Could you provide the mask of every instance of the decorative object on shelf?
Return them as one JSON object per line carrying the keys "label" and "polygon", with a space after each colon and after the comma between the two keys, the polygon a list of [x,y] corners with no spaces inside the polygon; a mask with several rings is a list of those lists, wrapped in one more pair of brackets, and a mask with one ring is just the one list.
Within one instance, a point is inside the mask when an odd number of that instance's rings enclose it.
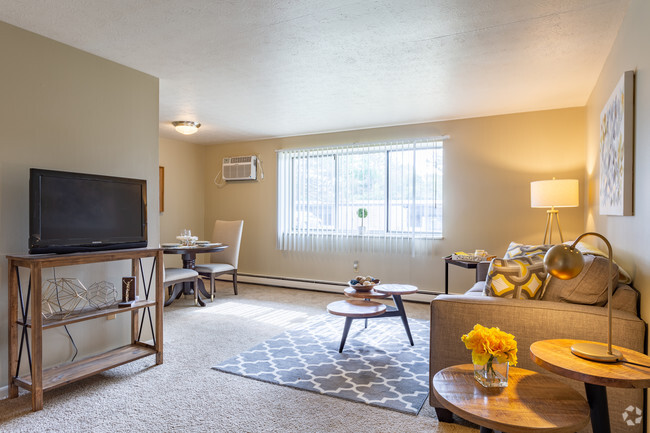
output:
{"label": "decorative object on shelf", "polygon": [[87,290],[83,284],[76,278],[60,278],[56,279],[48,279],[43,288],[42,303],[42,316],[45,318],[65,318],[74,313],[82,311],[88,305],[87,294]]}
{"label": "decorative object on shelf", "polygon": [[186,135],[190,135],[196,133],[201,125],[200,123],[192,121],[173,121],[172,124],[175,128],[177,132]]}
{"label": "decorative object on shelf", "polygon": [[508,370],[510,364],[517,365],[517,344],[513,335],[505,332],[495,327],[487,328],[477,323],[469,333],[462,336],[461,339],[465,344],[468,349],[472,350],[472,359],[474,366],[474,375],[477,381],[485,387],[506,387],[508,382]]}
{"label": "decorative object on shelf", "polygon": [[87,299],[89,304],[93,307],[99,310],[114,305],[117,300],[117,292],[113,284],[107,281],[101,281],[92,284],[87,290]]}
{"label": "decorative object on shelf", "polygon": [[609,270],[607,279],[608,283],[608,298],[607,302],[608,312],[608,337],[606,346],[600,343],[592,342],[575,344],[571,347],[571,351],[574,355],[597,362],[616,362],[622,359],[621,352],[612,348],[612,304],[613,284],[612,280],[614,272],[611,243],[602,235],[594,232],[582,233],[570,246],[563,244],[556,245],[547,252],[544,258],[544,264],[547,271],[554,277],[565,280],[574,278],[580,274],[584,265],[584,259],[582,253],[576,248],[576,244],[583,238],[590,235],[600,238],[606,245],[608,249]]}
{"label": "decorative object on shelf", "polygon": [[579,181],[576,179],[553,179],[551,180],[535,181],[530,183],[531,195],[531,208],[550,208],[547,212],[547,216],[543,244],[548,244],[552,243],[553,221],[555,221],[557,226],[561,242],[564,242],[559,220],[559,211],[555,208],[562,207],[579,207]]}
{"label": "decorative object on shelf", "polygon": [[364,223],[364,219],[367,218],[368,214],[368,210],[365,208],[359,208],[357,211],[357,215],[361,220],[361,225],[358,227],[359,235],[363,235],[365,231]]}
{"label": "decorative object on shelf", "polygon": [[611,215],[628,216],[633,214],[634,120],[634,71],[626,71],[620,79],[609,99],[602,110],[600,118],[600,180],[599,207],[601,215]]}
{"label": "decorative object on shelf", "polygon": [[118,307],[128,307],[132,305],[137,299],[135,294],[136,288],[136,276],[131,276],[129,277],[122,277],[122,302],[118,303]]}

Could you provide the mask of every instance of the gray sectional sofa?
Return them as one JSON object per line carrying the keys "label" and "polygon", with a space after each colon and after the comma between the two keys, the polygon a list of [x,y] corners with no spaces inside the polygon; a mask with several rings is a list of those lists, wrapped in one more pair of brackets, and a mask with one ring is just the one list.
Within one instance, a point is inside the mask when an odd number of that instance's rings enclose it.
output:
{"label": "gray sectional sofa", "polygon": [[[431,303],[430,381],[439,370],[453,365],[471,363],[471,353],[461,341],[461,336],[469,331],[478,323],[487,327],[497,327],[515,336],[518,343],[518,367],[552,375],[573,387],[584,395],[584,383],[554,375],[538,366],[531,359],[529,349],[532,343],[539,340],[563,338],[607,342],[607,307],[602,305],[601,296],[593,296],[594,281],[588,277],[596,275],[585,270],[587,278],[579,279],[570,286],[559,286],[545,293],[540,300],[503,298],[484,295],[485,278],[489,262],[479,264],[476,285],[463,295],[439,295]],[[638,315],[639,293],[629,285],[619,284],[615,290],[613,300],[613,329],[612,344],[645,353],[647,325]],[[642,409],[645,413],[644,394],[646,390],[613,388],[607,388],[611,428],[613,432],[639,433],[643,432],[644,423],[629,426],[623,416],[624,411],[630,407]],[[438,402],[430,385],[429,402],[435,408],[440,421],[452,422],[451,413]],[[600,295],[607,282],[602,280],[596,294]],[[582,431],[591,431],[590,425]]]}

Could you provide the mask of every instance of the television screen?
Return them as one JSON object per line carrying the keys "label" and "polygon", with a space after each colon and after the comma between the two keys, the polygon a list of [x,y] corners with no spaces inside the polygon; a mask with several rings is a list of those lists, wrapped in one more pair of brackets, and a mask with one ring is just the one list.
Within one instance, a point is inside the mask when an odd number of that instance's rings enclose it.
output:
{"label": "television screen", "polygon": [[29,247],[30,253],[54,252],[58,253],[88,251],[107,249],[147,247],[146,180],[135,179],[37,169],[30,169],[30,228]]}

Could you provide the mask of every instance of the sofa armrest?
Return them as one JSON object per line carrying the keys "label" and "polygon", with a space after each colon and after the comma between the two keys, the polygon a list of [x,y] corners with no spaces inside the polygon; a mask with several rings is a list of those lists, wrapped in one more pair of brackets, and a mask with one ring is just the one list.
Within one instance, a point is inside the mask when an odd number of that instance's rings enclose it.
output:
{"label": "sofa armrest", "polygon": [[[534,363],[530,356],[530,345],[537,340],[565,338],[607,342],[607,308],[555,302],[512,299],[482,296],[440,295],[431,302],[430,381],[439,370],[453,365],[471,363],[471,353],[461,341],[461,336],[471,330],[476,323],[489,327],[498,327],[504,331],[514,335],[518,344],[518,367],[545,373],[551,374]],[[613,311],[613,344],[644,352],[646,333],[646,323],[628,311]],[[610,418],[617,417],[631,404],[643,408],[643,392],[639,390],[632,390],[609,388]],[[584,394],[584,385],[579,382],[554,376],[565,382]],[[436,407],[442,406],[430,391],[430,405]]]}

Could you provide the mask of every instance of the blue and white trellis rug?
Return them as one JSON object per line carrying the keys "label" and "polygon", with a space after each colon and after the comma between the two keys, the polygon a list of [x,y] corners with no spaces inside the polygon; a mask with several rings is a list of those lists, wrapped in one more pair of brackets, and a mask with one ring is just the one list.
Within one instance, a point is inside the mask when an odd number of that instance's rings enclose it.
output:
{"label": "blue and white trellis rug", "polygon": [[410,319],[409,323],[415,346],[410,345],[400,318],[376,318],[368,320],[368,328],[364,328],[364,319],[353,320],[343,353],[338,352],[345,318],[326,315],[315,317],[299,329],[289,330],[213,367],[213,369],[262,381],[296,388],[416,415],[420,410],[428,395],[429,339],[429,321]]}

